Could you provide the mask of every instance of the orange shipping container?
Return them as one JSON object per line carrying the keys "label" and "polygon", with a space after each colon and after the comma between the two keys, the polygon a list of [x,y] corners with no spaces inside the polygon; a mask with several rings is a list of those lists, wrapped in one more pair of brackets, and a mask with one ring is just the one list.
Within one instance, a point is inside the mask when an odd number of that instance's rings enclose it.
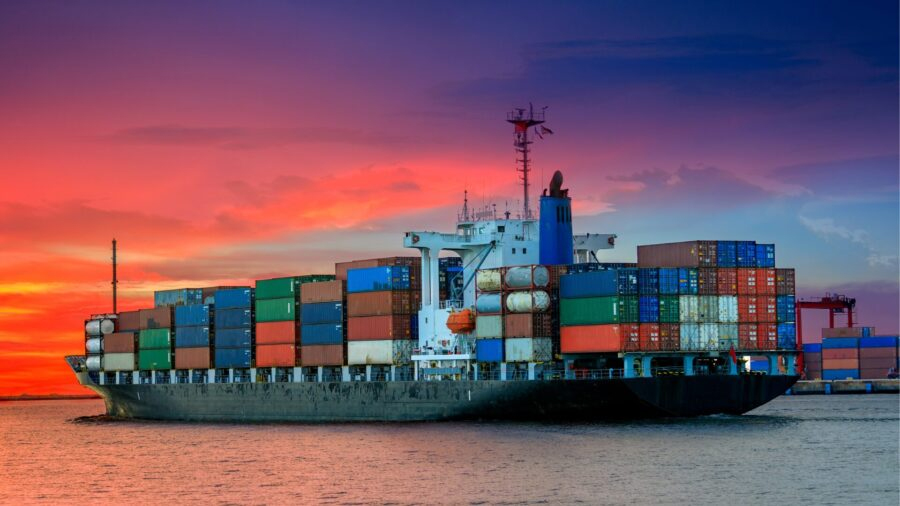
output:
{"label": "orange shipping container", "polygon": [[410,331],[411,315],[386,315],[382,316],[350,317],[347,321],[347,338],[350,341],[365,340],[385,340],[410,339]]}
{"label": "orange shipping container", "polygon": [[300,285],[300,297],[301,303],[312,303],[341,301],[343,300],[345,288],[344,287],[345,282],[340,280],[333,281],[306,283]]}
{"label": "orange shipping container", "polygon": [[135,351],[136,332],[118,332],[104,336],[104,353],[134,353]]}
{"label": "orange shipping container", "polygon": [[758,322],[763,323],[777,323],[777,296],[757,296],[757,308]]}
{"label": "orange shipping container", "polygon": [[389,291],[380,291],[353,293],[347,294],[347,316],[352,317],[360,316],[401,315],[407,315],[418,311],[419,293],[408,290],[391,290]]}
{"label": "orange shipping container", "polygon": [[175,369],[208,369],[212,367],[211,350],[209,347],[198,347],[194,348],[175,348]]}
{"label": "orange shipping container", "polygon": [[759,344],[759,349],[764,350],[772,350],[776,348],[777,342],[777,324],[771,323],[762,323],[757,326],[757,336]]}
{"label": "orange shipping container", "polygon": [[759,326],[754,323],[742,323],[738,325],[738,349],[743,350],[756,350],[760,349],[759,330]]}
{"label": "orange shipping container", "polygon": [[776,268],[760,268],[756,270],[756,278],[757,294],[762,295],[776,295],[777,291],[776,288]]}
{"label": "orange shipping container", "polygon": [[757,268],[737,268],[737,295],[757,295],[757,286],[758,282],[757,277]]}
{"label": "orange shipping container", "polygon": [[822,367],[824,370],[833,369],[859,369],[859,361],[856,359],[828,359],[823,356],[822,361]]}
{"label": "orange shipping container", "polygon": [[293,321],[278,321],[276,322],[258,322],[256,325],[256,343],[260,345],[295,344],[299,341],[299,322]]}
{"label": "orange shipping container", "polygon": [[736,268],[719,268],[717,272],[717,293],[720,295],[734,295],[738,294],[738,277]]}
{"label": "orange shipping container", "polygon": [[643,351],[658,351],[662,349],[660,337],[660,324],[644,323],[639,325],[640,341],[640,349]]}
{"label": "orange shipping container", "polygon": [[309,345],[300,347],[300,362],[302,366],[339,366],[344,364],[344,345],[340,344],[334,345]]}
{"label": "orange shipping container", "polygon": [[622,333],[620,325],[612,324],[599,325],[569,326],[561,327],[561,353],[567,353],[619,352],[621,346]]}
{"label": "orange shipping container", "polygon": [[823,360],[830,359],[852,359],[857,360],[859,356],[858,350],[855,348],[824,348],[822,351],[822,356]]}
{"label": "orange shipping container", "polygon": [[758,321],[757,296],[750,296],[740,295],[737,297],[738,301],[738,321],[742,323],[757,323]]}
{"label": "orange shipping container", "polygon": [[292,344],[268,344],[266,345],[258,345],[256,348],[256,367],[293,367],[297,361],[297,347]]}

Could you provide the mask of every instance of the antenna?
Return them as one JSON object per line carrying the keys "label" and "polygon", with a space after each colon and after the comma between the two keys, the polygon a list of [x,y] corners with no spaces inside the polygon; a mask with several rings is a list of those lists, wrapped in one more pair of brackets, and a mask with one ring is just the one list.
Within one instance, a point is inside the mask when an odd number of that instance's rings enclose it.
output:
{"label": "antenna", "polygon": [[522,155],[516,161],[518,165],[516,170],[521,173],[520,179],[523,183],[523,219],[533,219],[530,207],[529,192],[530,183],[529,176],[531,169],[529,157],[530,145],[534,142],[529,139],[529,129],[543,123],[545,107],[535,114],[533,105],[529,104],[529,109],[517,108],[507,114],[507,122],[514,124],[514,145],[517,156]]}
{"label": "antenna", "polygon": [[117,277],[117,242],[114,237],[112,240],[112,308],[112,313],[117,313],[117,286],[118,282]]}

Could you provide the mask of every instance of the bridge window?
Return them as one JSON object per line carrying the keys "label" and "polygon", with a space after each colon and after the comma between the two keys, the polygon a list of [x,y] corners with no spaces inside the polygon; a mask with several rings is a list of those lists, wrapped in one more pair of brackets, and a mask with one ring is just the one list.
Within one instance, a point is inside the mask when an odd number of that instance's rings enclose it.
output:
{"label": "bridge window", "polygon": [[512,248],[512,254],[515,254],[516,252],[516,248]]}
{"label": "bridge window", "polygon": [[505,227],[504,225],[500,225],[497,227],[497,231],[501,233],[505,232]]}
{"label": "bridge window", "polygon": [[523,247],[522,252],[523,254],[527,254],[527,248]]}

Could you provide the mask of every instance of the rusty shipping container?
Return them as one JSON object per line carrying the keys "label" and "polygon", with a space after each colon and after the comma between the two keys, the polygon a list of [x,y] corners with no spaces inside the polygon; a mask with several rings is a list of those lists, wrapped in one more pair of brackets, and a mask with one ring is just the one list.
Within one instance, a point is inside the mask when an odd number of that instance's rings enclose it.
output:
{"label": "rusty shipping container", "polygon": [[299,344],[300,322],[296,321],[275,321],[273,322],[258,322],[256,325],[256,344],[264,345]]}
{"label": "rusty shipping container", "polygon": [[332,281],[308,283],[302,284],[300,288],[300,299],[302,304],[325,302],[339,302],[343,300],[345,291],[345,281],[337,280]]}
{"label": "rusty shipping container", "polygon": [[717,271],[716,278],[717,294],[722,295],[736,295],[739,293],[738,280],[738,269],[734,268],[719,268]]}
{"label": "rusty shipping container", "polygon": [[717,267],[717,241],[687,241],[685,242],[645,245],[637,246],[638,267]]}
{"label": "rusty shipping container", "polygon": [[796,282],[795,275],[795,269],[791,268],[776,268],[776,295],[794,295]]}
{"label": "rusty shipping container", "polygon": [[552,337],[552,315],[549,313],[516,313],[504,315],[504,325],[503,327],[504,337],[511,338],[520,337],[524,338],[545,337]]}
{"label": "rusty shipping container", "polygon": [[172,323],[173,307],[159,307],[161,308],[147,309],[142,309],[139,311],[140,317],[140,330],[156,329],[161,328],[172,328]]}
{"label": "rusty shipping container", "polygon": [[340,366],[344,364],[344,344],[336,344],[334,345],[308,345],[300,347],[300,362],[302,366]]}
{"label": "rusty shipping container", "polygon": [[298,348],[293,344],[265,344],[256,346],[256,367],[292,367],[296,365]]}
{"label": "rusty shipping container", "polygon": [[211,351],[210,347],[197,347],[193,348],[175,348],[175,369],[208,369],[212,368]]}
{"label": "rusty shipping container", "polygon": [[775,268],[758,268],[756,271],[756,277],[757,295],[777,295],[777,277]]}
{"label": "rusty shipping container", "polygon": [[737,280],[737,295],[758,295],[758,290],[757,269],[753,268],[736,268]]}
{"label": "rusty shipping container", "polygon": [[141,330],[140,319],[140,313],[139,309],[134,311],[127,311],[118,313],[117,324],[118,331],[134,331]]}
{"label": "rusty shipping container", "polygon": [[875,327],[841,327],[837,328],[822,328],[822,338],[838,338],[859,337],[863,337],[867,331],[870,335],[875,335]]}
{"label": "rusty shipping container", "polygon": [[420,271],[421,261],[421,257],[396,257],[389,257],[373,259],[358,260],[347,262],[340,262],[335,264],[335,274],[336,280],[347,281],[347,271],[350,269],[358,269],[382,266],[407,266],[416,267],[416,280],[418,280],[418,272]]}
{"label": "rusty shipping container", "polygon": [[136,349],[137,334],[134,332],[116,332],[118,333],[109,334],[104,337],[104,353],[134,353]]}
{"label": "rusty shipping container", "polygon": [[763,323],[777,323],[777,296],[757,296],[757,312],[758,322]]}
{"label": "rusty shipping container", "polygon": [[420,302],[420,292],[409,290],[391,290],[383,291],[348,293],[347,298],[347,316],[352,317],[362,316],[401,315],[408,315],[418,311]]}
{"label": "rusty shipping container", "polygon": [[660,343],[662,351],[678,351],[680,348],[680,331],[681,325],[677,323],[660,323],[659,328]]}
{"label": "rusty shipping container", "polygon": [[410,339],[411,335],[411,315],[384,315],[381,316],[351,317],[347,319],[347,341],[362,340],[385,340]]}
{"label": "rusty shipping container", "polygon": [[698,271],[698,295],[715,295],[718,293],[717,278],[717,268],[700,268]]}

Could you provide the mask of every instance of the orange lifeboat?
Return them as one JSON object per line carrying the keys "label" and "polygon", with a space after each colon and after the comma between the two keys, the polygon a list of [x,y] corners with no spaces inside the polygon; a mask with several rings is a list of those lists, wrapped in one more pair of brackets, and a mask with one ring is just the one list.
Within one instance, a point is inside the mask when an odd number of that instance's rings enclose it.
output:
{"label": "orange lifeboat", "polygon": [[468,309],[464,309],[459,311],[455,311],[449,314],[447,322],[447,327],[454,333],[470,333],[475,330],[474,314]]}

